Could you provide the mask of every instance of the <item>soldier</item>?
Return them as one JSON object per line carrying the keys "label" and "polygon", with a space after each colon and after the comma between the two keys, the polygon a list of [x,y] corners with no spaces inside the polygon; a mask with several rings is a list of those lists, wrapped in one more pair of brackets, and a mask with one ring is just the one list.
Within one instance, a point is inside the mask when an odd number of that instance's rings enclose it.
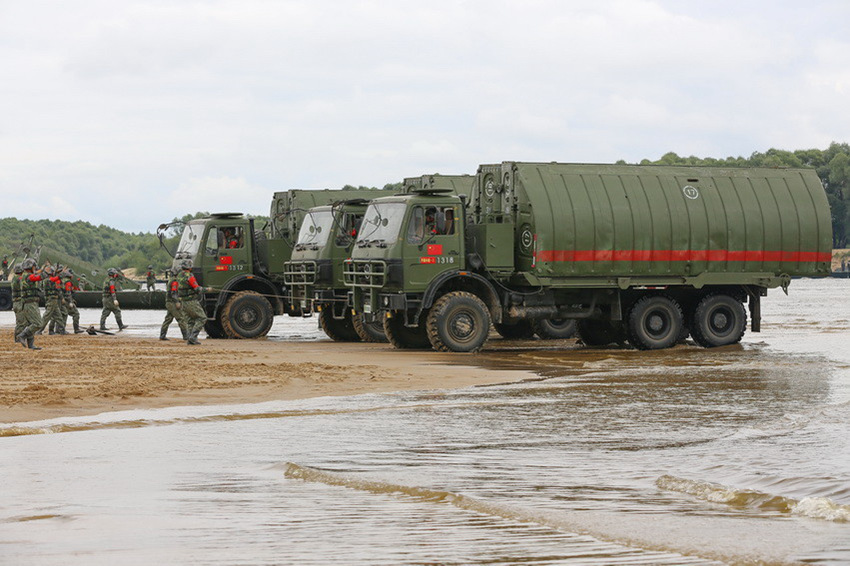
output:
{"label": "soldier", "polygon": [[62,316],[63,299],[62,284],[60,273],[50,265],[46,265],[43,270],[47,277],[44,281],[45,311],[42,324],[40,330],[43,331],[45,327],[49,326],[48,330],[50,335],[57,334],[66,334],[64,327],[65,317]]}
{"label": "soldier", "polygon": [[25,319],[23,314],[22,279],[23,270],[22,265],[19,263],[14,266],[14,275],[12,279],[11,287],[13,303],[13,309],[15,316],[15,322],[16,322],[14,334],[15,337],[22,332],[25,327]]}
{"label": "soldier", "polygon": [[121,276],[116,268],[110,268],[106,271],[108,276],[103,287],[102,298],[103,308],[100,321],[100,330],[107,330],[105,323],[110,313],[114,314],[117,323],[120,331],[129,326],[123,325],[120,307],[117,298],[117,288],[116,290],[117,279]]}
{"label": "soldier", "polygon": [[146,274],[146,281],[147,291],[149,292],[154,290],[156,281],[156,275],[153,270],[153,266],[149,264]]}
{"label": "soldier", "polygon": [[79,327],[80,314],[75,302],[74,291],[77,289],[73,282],[73,272],[69,267],[63,272],[64,286],[65,306],[67,310],[66,313],[66,318],[69,314],[72,318],[74,334],[77,334],[85,332]]}
{"label": "soldier", "polygon": [[6,255],[3,256],[2,265],[2,275],[3,279],[1,280],[5,281],[8,279],[9,271],[9,266],[8,259]]}
{"label": "soldier", "polygon": [[198,283],[191,271],[193,266],[192,259],[186,259],[181,262],[182,271],[178,275],[176,280],[171,284],[170,291],[175,297],[177,310],[182,310],[187,333],[187,343],[191,345],[199,345],[198,336],[206,321],[206,315],[200,300],[204,289]]}
{"label": "soldier", "polygon": [[26,348],[37,350],[42,349],[34,345],[34,335],[42,326],[42,319],[39,310],[38,303],[39,299],[38,284],[43,278],[41,272],[35,274],[36,260],[28,258],[22,263],[21,288],[22,310],[24,317],[24,329],[16,335],[16,341],[20,343]]}
{"label": "soldier", "polygon": [[175,295],[172,291],[172,286],[178,283],[170,270],[166,270],[167,287],[170,291],[166,293],[166,302],[165,304],[167,312],[161,327],[160,340],[169,340],[166,336],[169,327],[173,319],[177,321],[182,334],[183,340],[188,340],[187,330],[183,310],[177,308],[177,299]]}

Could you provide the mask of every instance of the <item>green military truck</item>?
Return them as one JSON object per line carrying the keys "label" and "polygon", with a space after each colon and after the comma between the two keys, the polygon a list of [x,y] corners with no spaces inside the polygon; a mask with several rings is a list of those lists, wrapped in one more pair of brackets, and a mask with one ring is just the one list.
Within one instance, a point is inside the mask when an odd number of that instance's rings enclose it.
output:
{"label": "green military truck", "polygon": [[[507,162],[478,168],[472,210],[466,211],[463,200],[431,190],[373,200],[343,275],[353,291],[354,309],[382,321],[389,340],[398,347],[477,352],[486,341],[491,322],[512,327],[547,318],[576,320],[581,340],[588,346],[626,341],[638,349],[670,348],[688,332],[699,345],[710,347],[736,343],[743,337],[749,308],[752,331],[760,331],[760,301],[770,288],[787,288],[793,276],[827,276],[831,268],[831,214],[822,185],[814,170],[605,165]],[[437,219],[431,229],[427,225],[429,213]]]}
{"label": "green military truck", "polygon": [[298,305],[305,316],[318,311],[320,328],[331,338],[338,341],[364,341],[373,342],[386,341],[380,321],[365,324],[361,316],[353,317],[348,304],[348,289],[342,282],[342,262],[350,256],[350,251],[369,201],[362,199],[353,199],[311,209],[304,219],[290,261],[285,263],[284,280],[292,295],[293,302]]}
{"label": "green military truck", "polygon": [[[208,319],[204,329],[211,338],[253,338],[265,336],[270,329],[275,315],[301,316],[302,312],[299,304],[292,302],[284,278],[284,263],[289,260],[301,222],[309,209],[347,198],[369,198],[379,191],[366,189],[292,190],[274,193],[271,207],[269,224],[264,231],[256,228],[253,219],[238,213],[220,213],[186,222],[175,254],[172,269],[177,272],[183,259],[193,260],[193,273],[201,286],[205,287],[204,304]],[[170,224],[162,224],[158,229],[161,240]]]}
{"label": "green military truck", "polygon": [[[290,261],[285,264],[284,280],[292,295],[294,302],[299,305],[304,314],[318,312],[320,326],[330,338],[340,341],[386,342],[381,320],[365,321],[362,315],[353,316],[349,304],[349,290],[342,278],[343,261],[349,257],[353,245],[369,200],[360,198],[311,209],[304,220]],[[469,198],[476,178],[472,175],[444,175],[435,174],[403,179],[402,193],[420,190],[425,187]]]}

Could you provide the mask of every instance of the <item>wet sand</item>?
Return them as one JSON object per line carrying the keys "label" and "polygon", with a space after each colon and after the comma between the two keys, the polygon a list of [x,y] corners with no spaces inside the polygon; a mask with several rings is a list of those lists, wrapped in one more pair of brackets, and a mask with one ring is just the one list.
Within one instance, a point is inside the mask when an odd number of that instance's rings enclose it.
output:
{"label": "wet sand", "polygon": [[109,411],[189,405],[232,404],[421,389],[442,389],[516,381],[535,377],[530,372],[474,368],[476,356],[420,351],[400,351],[386,344],[340,343],[330,341],[296,342],[261,340],[203,340],[201,346],[191,346],[173,338],[166,342],[153,338],[124,335],[97,335],[39,336],[36,343],[42,350],[30,351],[13,342],[11,329],[3,327],[0,331],[0,357],[4,366],[0,383],[0,423],[21,422],[68,416],[90,415]]}

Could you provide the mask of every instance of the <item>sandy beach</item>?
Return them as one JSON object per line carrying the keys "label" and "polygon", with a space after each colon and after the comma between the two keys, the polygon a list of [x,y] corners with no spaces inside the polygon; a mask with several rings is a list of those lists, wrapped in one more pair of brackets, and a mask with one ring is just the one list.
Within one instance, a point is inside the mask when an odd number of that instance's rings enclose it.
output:
{"label": "sandy beach", "polygon": [[119,334],[114,336],[97,335],[39,336],[37,343],[43,350],[30,351],[13,342],[11,328],[2,328],[0,332],[3,374],[0,384],[0,423],[20,422],[67,416],[89,415],[108,411],[188,405],[247,403],[418,389],[439,389],[507,382],[533,377],[529,372],[499,371],[459,365],[472,362],[474,357],[428,351],[400,351],[386,344],[341,343],[329,341],[204,340],[201,346],[192,346],[173,338],[166,342],[153,338]]}

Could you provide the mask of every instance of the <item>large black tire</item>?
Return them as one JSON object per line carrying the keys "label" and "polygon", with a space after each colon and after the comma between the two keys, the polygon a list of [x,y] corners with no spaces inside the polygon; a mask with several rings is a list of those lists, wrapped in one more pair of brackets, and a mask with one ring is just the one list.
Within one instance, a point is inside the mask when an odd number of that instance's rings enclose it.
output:
{"label": "large black tire", "polygon": [[352,315],[352,322],[354,330],[363,342],[376,343],[387,343],[388,340],[384,331],[382,321],[379,320],[370,322],[364,321],[364,314]]}
{"label": "large black tire", "polygon": [[213,320],[209,320],[205,323],[204,328],[207,334],[208,338],[216,339],[220,339],[227,338],[227,335],[224,330],[222,326],[220,318]]}
{"label": "large black tire", "polygon": [[12,297],[11,290],[3,288],[5,289],[0,289],[0,311],[6,311],[12,309]]}
{"label": "large black tire", "polygon": [[384,332],[389,342],[395,347],[401,349],[431,349],[432,346],[428,336],[424,321],[427,313],[421,313],[419,324],[415,327],[408,327],[404,325],[404,314],[396,312],[389,318],[384,318],[383,323]]}
{"label": "large black tire", "polygon": [[577,322],[577,331],[579,338],[584,345],[589,346],[605,346],[613,343],[620,344],[624,342],[626,338],[622,324],[612,322],[608,320],[590,319],[582,319]]}
{"label": "large black tire", "polygon": [[438,351],[469,352],[477,352],[482,348],[488,337],[491,324],[490,314],[484,302],[472,293],[461,291],[454,291],[442,296],[435,302],[428,315],[427,320],[428,337],[433,348]]}
{"label": "large black tire", "polygon": [[272,325],[274,312],[271,305],[267,299],[258,293],[251,291],[239,291],[228,299],[221,311],[221,324],[226,337],[239,339],[248,338],[256,338],[266,336]]}
{"label": "large black tire", "polygon": [[641,297],[631,308],[628,314],[626,328],[629,342],[636,348],[642,350],[671,348],[679,339],[683,322],[683,316],[681,308],[675,301],[668,297],[659,295]]}
{"label": "large black tire", "polygon": [[693,319],[691,323],[691,335],[696,343],[707,348],[728,345],[740,342],[746,330],[747,317],[745,308],[742,303],[729,295],[713,294],[702,299],[695,309]]}
{"label": "large black tire", "polygon": [[354,327],[351,313],[349,309],[345,309],[345,314],[343,319],[337,319],[333,317],[333,308],[329,306],[322,309],[319,315],[319,321],[322,329],[328,337],[335,341],[346,342],[356,342],[360,341],[360,337]]}
{"label": "large black tire", "polygon": [[495,323],[493,325],[495,329],[503,338],[520,340],[534,338],[535,332],[530,321],[526,320],[522,320],[515,324]]}
{"label": "large black tire", "polygon": [[576,323],[575,319],[537,319],[531,322],[535,332],[541,339],[565,339],[572,338],[576,332]]}

